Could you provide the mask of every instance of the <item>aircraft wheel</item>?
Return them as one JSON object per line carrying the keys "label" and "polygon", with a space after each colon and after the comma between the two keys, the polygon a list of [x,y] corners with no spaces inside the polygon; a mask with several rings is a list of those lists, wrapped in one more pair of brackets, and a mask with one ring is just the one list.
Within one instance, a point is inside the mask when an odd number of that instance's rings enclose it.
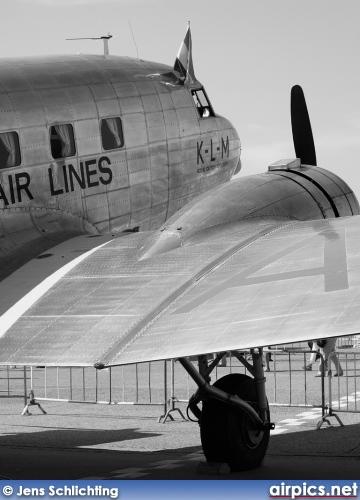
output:
{"label": "aircraft wheel", "polygon": [[[249,470],[260,465],[265,455],[268,446],[270,430],[258,430],[250,416],[243,410],[216,399],[210,398],[203,403],[200,427],[201,439],[204,453],[207,461],[227,463],[232,471]],[[229,374],[216,381],[214,386],[231,394],[236,395],[249,403],[256,409],[256,394],[254,378],[241,374]],[[268,420],[270,420],[270,413],[268,407]]]}

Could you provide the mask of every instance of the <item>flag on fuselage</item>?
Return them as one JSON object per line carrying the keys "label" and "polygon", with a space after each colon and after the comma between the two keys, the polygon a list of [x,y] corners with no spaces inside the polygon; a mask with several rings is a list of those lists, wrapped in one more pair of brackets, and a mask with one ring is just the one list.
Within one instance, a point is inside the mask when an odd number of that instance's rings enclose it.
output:
{"label": "flag on fuselage", "polygon": [[192,46],[190,26],[190,22],[188,22],[188,28],[184,40],[181,45],[176,58],[174,66],[174,70],[179,72],[181,80],[184,84],[189,83],[191,84],[196,82],[196,78],[194,72],[192,57]]}

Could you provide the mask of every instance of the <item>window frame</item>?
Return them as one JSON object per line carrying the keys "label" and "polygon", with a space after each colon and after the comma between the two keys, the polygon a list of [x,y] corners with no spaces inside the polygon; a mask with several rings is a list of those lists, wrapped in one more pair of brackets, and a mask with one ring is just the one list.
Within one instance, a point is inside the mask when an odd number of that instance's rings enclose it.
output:
{"label": "window frame", "polygon": [[[125,142],[124,136],[123,125],[122,120],[120,116],[108,116],[106,117],[102,117],[100,120],[100,127],[101,145],[104,152],[107,151],[116,151],[121,149],[124,148]],[[114,119],[118,121],[118,124],[120,124],[120,129],[118,125],[117,128],[118,133],[119,131],[120,146],[113,148],[105,148],[104,144],[103,127],[103,122],[108,120],[110,119]],[[106,127],[110,128],[109,127],[108,123],[106,123]],[[110,129],[110,133],[112,133],[111,131]]]}
{"label": "window frame", "polygon": [[[76,156],[77,150],[76,146],[76,142],[74,130],[74,127],[72,123],[56,123],[49,126],[49,133],[50,151],[51,155],[54,160],[60,160],[73,157]],[[59,139],[61,143],[63,142],[59,136],[59,135],[55,128],[57,126],[65,126],[70,127],[71,132],[70,141],[70,146],[73,146],[73,151],[69,152],[72,153],[66,156],[62,156],[54,157],[52,143],[52,129],[55,129],[55,132]]]}
{"label": "window frame", "polygon": [[[207,118],[214,117],[216,116],[214,111],[210,100],[204,88],[205,87],[198,87],[200,88],[191,89],[191,94],[193,99],[194,105],[198,113],[200,119],[201,118]],[[202,92],[204,96],[207,103],[207,105],[203,106],[197,94],[197,92]],[[204,117],[204,114],[206,111],[206,109],[210,113]],[[197,100],[199,105],[197,105],[196,100]]]}
{"label": "window frame", "polygon": [[[14,134],[15,140],[15,158],[18,157],[19,162],[14,165],[4,166],[3,168],[0,164],[0,170],[8,169],[9,168],[14,168],[20,166],[22,163],[22,159],[20,141],[20,136],[18,132],[14,130],[10,130],[8,131],[4,131],[0,132],[0,138],[2,136],[1,135],[10,134]],[[1,143],[2,141],[2,145],[7,151],[7,148],[1,138],[0,139]],[[8,153],[8,160],[10,156],[9,150]]]}

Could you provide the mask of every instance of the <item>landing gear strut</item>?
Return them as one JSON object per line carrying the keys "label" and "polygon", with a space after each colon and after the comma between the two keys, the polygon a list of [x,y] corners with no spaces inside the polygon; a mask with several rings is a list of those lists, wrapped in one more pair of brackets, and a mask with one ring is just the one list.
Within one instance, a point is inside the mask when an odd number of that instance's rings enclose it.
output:
{"label": "landing gear strut", "polygon": [[[275,425],[270,423],[270,414],[265,392],[265,379],[263,374],[262,357],[262,349],[253,349],[252,353],[253,363],[252,367],[242,356],[235,353],[236,357],[246,366],[254,378],[241,374],[229,374],[216,381],[213,385],[209,384],[209,374],[221,358],[218,357],[208,368],[204,356],[199,356],[199,373],[187,358],[182,358],[178,360],[197,384],[199,388],[189,401],[189,408],[199,420],[201,439],[204,453],[208,462],[226,462],[232,471],[247,470],[252,469],[260,465],[265,455],[268,444],[270,431]],[[198,409],[197,403],[203,401],[202,410]]]}

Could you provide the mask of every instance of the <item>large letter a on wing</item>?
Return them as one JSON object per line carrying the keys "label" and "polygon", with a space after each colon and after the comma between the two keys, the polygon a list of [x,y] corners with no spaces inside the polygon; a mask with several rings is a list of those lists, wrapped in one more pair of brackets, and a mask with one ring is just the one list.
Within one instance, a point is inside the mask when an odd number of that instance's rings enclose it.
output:
{"label": "large letter a on wing", "polygon": [[[264,283],[288,280],[297,278],[324,275],[324,292],[328,292],[349,289],[346,250],[345,229],[341,228],[335,232],[331,230],[325,231],[315,236],[306,237],[301,243],[297,242],[267,257],[256,264],[251,266],[214,287],[175,310],[173,314],[187,313],[198,307],[219,294],[229,289]],[[319,236],[323,239],[324,257],[323,266],[319,267],[305,268],[299,268],[294,270],[256,276],[250,277],[267,266],[296,251],[312,243],[319,244]],[[219,272],[221,268],[218,268],[216,272]],[[304,259],[300,262],[304,263]]]}

